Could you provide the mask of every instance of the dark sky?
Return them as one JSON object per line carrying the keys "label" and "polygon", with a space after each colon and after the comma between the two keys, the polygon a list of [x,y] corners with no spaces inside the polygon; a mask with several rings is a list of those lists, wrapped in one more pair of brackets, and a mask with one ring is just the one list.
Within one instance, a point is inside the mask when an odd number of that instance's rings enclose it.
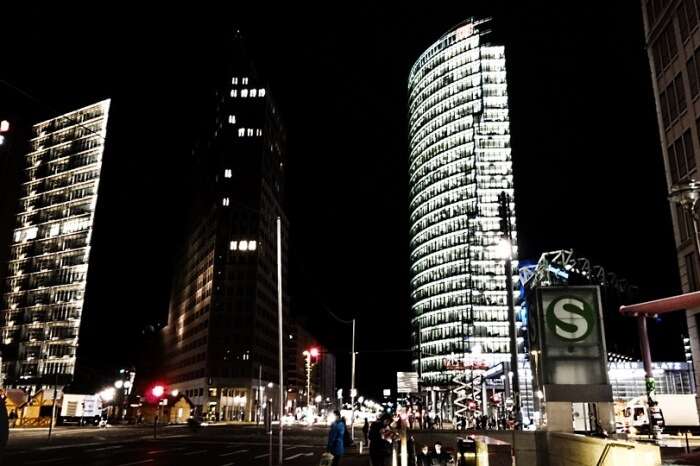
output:
{"label": "dark sky", "polygon": [[[111,151],[105,163],[93,254],[91,309],[117,325],[95,332],[94,338],[124,336],[135,349],[140,326],[166,312],[173,252],[181,231],[188,156],[200,113],[196,109],[212,83],[208,72],[214,62],[226,59],[216,49],[238,23],[280,108],[289,132],[289,211],[292,239],[291,287],[295,313],[306,315],[332,351],[348,352],[350,328],[334,324],[326,309],[344,318],[358,317],[359,387],[374,390],[393,384],[395,370],[408,370],[408,353],[374,353],[375,349],[408,349],[409,332],[406,80],[413,61],[448,29],[470,15],[494,15],[496,35],[506,43],[520,256],[535,261],[542,251],[568,247],[641,286],[641,299],[661,297],[680,291],[639,4],[635,2],[610,2],[603,10],[582,2],[575,11],[528,1],[528,8],[499,6],[498,2],[460,2],[460,6],[406,11],[352,3],[345,7],[241,10],[237,7],[176,10],[38,10],[14,18],[2,29],[2,78],[31,93],[41,104],[36,104],[5,88],[0,89],[0,112],[18,112],[30,122],[107,97],[113,97]],[[654,325],[654,352],[657,358],[681,358],[681,316]],[[634,354],[635,326],[616,320],[623,350]],[[129,357],[131,350],[105,344],[105,364]],[[347,358],[339,357],[339,384],[347,384]]]}

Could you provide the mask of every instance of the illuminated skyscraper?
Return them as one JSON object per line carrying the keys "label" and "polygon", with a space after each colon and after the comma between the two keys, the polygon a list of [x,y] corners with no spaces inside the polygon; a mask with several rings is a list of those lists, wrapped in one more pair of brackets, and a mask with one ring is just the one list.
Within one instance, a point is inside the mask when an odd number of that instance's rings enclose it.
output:
{"label": "illuminated skyscraper", "polygon": [[506,299],[505,255],[499,221],[498,196],[503,191],[511,197],[510,209],[514,210],[509,118],[504,47],[487,42],[489,20],[469,19],[447,32],[421,55],[411,69],[408,82],[409,100],[410,259],[414,363],[416,369],[420,360],[423,386],[446,386],[454,377],[463,361],[477,360],[489,366],[510,360],[508,314]]}
{"label": "illuminated skyscraper", "polygon": [[2,372],[7,386],[40,388],[56,383],[63,385],[70,382],[75,371],[76,356],[90,252],[91,236],[105,141],[110,99],[34,125],[29,152],[26,156],[25,178],[21,190],[6,281],[6,289],[0,313],[0,331],[3,347]]}

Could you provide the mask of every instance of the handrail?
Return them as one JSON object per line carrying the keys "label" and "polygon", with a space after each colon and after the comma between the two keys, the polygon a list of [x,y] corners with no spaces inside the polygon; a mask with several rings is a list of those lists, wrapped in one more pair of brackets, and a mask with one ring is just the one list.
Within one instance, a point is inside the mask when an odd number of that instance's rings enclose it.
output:
{"label": "handrail", "polygon": [[619,443],[615,443],[611,442],[606,444],[601,456],[595,466],[602,466],[604,463],[610,450],[614,447],[624,448],[629,450],[634,449],[634,446],[627,444]]}

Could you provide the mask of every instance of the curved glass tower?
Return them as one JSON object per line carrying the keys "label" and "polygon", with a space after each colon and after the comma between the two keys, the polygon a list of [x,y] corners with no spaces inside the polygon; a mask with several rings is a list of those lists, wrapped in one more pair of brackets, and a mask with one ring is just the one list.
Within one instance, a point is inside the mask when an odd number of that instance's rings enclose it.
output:
{"label": "curved glass tower", "polygon": [[505,254],[516,255],[516,249],[503,246],[497,197],[504,191],[510,196],[511,219],[514,224],[513,184],[504,46],[487,43],[489,19],[469,19],[446,33],[422,54],[411,69],[408,82],[409,100],[410,256],[414,367],[420,363],[421,380],[424,386],[445,386],[466,367],[489,367],[510,359],[508,313],[506,299]]}

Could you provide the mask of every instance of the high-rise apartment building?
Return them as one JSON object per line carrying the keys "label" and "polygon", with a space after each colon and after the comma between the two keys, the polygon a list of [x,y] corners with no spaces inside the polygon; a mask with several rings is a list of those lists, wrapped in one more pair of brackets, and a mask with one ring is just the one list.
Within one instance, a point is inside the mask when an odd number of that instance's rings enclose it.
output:
{"label": "high-rise apartment building", "polygon": [[2,339],[2,372],[5,386],[38,389],[55,384],[64,385],[70,382],[74,375],[90,254],[91,238],[106,135],[110,99],[34,125],[28,153],[11,247],[5,290],[0,311],[0,335]]}
{"label": "high-rise apartment building", "polygon": [[[517,247],[504,251],[500,224],[498,197],[503,191],[511,197],[510,209],[514,211],[508,100],[504,46],[489,43],[489,19],[469,19],[447,32],[421,55],[411,69],[408,82],[409,101],[410,277],[412,308],[414,367],[419,368],[422,386],[444,390],[466,366],[489,367],[510,360],[509,331],[505,266],[505,254],[516,255]],[[513,245],[516,239],[513,224]]]}
{"label": "high-rise apartment building", "polygon": [[[166,358],[166,382],[192,398],[199,412],[216,419],[253,419],[260,404],[258,398],[272,382],[268,395],[277,394],[278,368],[276,217],[282,219],[282,252],[283,286],[287,276],[287,221],[284,210],[286,138],[277,108],[264,81],[257,74],[238,33],[227,50],[215,85],[217,98],[212,102],[206,132],[194,151],[195,160],[191,176],[198,178],[190,231],[176,270],[169,312],[168,324],[164,330]],[[284,285],[284,312],[287,316],[287,291]]]}

